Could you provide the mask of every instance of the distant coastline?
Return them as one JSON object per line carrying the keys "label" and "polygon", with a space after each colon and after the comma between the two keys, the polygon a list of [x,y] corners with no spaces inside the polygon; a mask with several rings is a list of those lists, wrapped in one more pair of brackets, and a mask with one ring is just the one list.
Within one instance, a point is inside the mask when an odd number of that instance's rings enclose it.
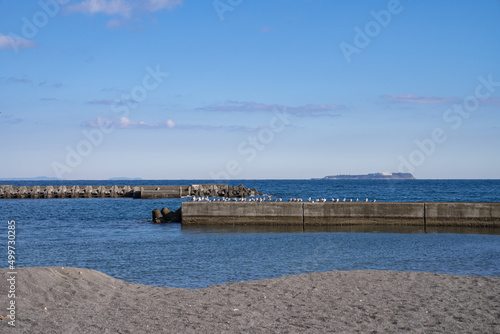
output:
{"label": "distant coastline", "polygon": [[[0,178],[0,181],[75,181],[73,180],[67,180],[59,178],[42,176],[38,176],[40,177],[36,177],[14,178]],[[115,177],[111,178],[108,178],[107,181],[142,181],[143,179],[139,177]]]}
{"label": "distant coastline", "polygon": [[313,178],[313,180],[370,180],[377,180],[384,179],[382,180],[391,179],[403,180],[416,179],[411,173],[378,173],[371,173],[360,175],[346,175],[346,174],[326,176],[322,178]]}

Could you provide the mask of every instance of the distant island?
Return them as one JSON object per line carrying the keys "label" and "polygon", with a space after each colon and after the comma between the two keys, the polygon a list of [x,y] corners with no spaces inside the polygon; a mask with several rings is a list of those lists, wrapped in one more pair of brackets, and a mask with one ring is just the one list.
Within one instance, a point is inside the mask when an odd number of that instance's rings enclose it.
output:
{"label": "distant island", "polygon": [[0,178],[1,181],[56,181],[61,180],[63,179],[53,177],[39,176],[40,177],[22,178]]}
{"label": "distant island", "polygon": [[368,173],[370,174],[358,175],[335,175],[327,176],[323,178],[317,178],[313,180],[322,180],[326,179],[331,180],[379,180],[396,179],[401,180],[416,179],[411,173]]}

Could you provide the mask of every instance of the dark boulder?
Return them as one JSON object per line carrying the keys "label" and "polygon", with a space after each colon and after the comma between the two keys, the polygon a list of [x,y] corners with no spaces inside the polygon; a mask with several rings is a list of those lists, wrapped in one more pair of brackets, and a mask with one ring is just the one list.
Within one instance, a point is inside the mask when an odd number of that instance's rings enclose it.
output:
{"label": "dark boulder", "polygon": [[161,210],[155,209],[152,212],[152,219],[155,224],[159,224],[163,222],[164,222],[162,215],[160,211]]}

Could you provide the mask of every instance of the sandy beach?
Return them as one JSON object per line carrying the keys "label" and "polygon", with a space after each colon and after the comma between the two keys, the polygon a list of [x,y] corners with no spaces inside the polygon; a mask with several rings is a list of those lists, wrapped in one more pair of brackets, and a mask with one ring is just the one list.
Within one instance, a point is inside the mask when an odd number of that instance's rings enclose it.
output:
{"label": "sandy beach", "polygon": [[3,278],[0,282],[1,333],[328,333],[397,333],[500,333],[500,278],[464,276],[410,272],[378,271],[336,271],[288,276],[264,280],[230,283],[199,289],[184,289],[148,286],[121,281],[94,270],[63,267],[17,268],[16,295],[16,329],[9,326],[7,317],[8,295],[7,269],[0,269]]}

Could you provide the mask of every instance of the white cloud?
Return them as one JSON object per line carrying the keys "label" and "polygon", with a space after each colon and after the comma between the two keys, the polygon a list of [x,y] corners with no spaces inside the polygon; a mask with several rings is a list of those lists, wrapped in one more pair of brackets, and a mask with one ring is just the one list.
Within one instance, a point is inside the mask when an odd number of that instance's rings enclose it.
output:
{"label": "white cloud", "polygon": [[[170,10],[183,4],[183,0],[148,0],[144,1],[134,0],[85,0],[80,3],[68,6],[67,11],[71,13],[97,14],[99,13],[112,16],[120,16],[124,18],[129,18],[138,12],[144,11],[155,12],[159,10],[166,9]],[[116,27],[122,24],[123,22],[115,19],[108,23],[108,27]]]}
{"label": "white cloud", "polygon": [[92,128],[107,127],[113,127],[119,129],[145,129],[168,128],[172,128],[175,126],[175,122],[169,119],[162,123],[148,123],[144,121],[138,121],[132,120],[128,117],[124,117],[117,119],[107,119],[99,117],[95,120],[87,121],[84,125]]}
{"label": "white cloud", "polygon": [[181,0],[148,0],[146,2],[149,10],[153,12],[165,8],[170,10],[178,6],[182,5],[183,1]]}
{"label": "white cloud", "polygon": [[166,124],[169,128],[173,128],[175,126],[175,122],[174,122],[170,119],[169,118],[166,122]]}
{"label": "white cloud", "polygon": [[15,50],[19,49],[32,48],[37,46],[37,45],[34,41],[12,34],[9,36],[0,33],[0,49],[10,49]]}
{"label": "white cloud", "polygon": [[84,126],[93,128],[108,127],[112,127],[116,129],[172,129],[174,128],[178,130],[213,131],[227,131],[250,132],[261,130],[263,127],[256,128],[238,125],[220,125],[198,124],[177,124],[172,119],[168,119],[162,122],[154,123],[150,123],[143,121],[136,121],[126,117],[111,119],[98,117],[96,120],[90,120],[84,123]]}
{"label": "white cloud", "polygon": [[130,4],[122,0],[87,0],[70,6],[66,9],[70,12],[77,12],[89,14],[94,14],[101,13],[109,15],[119,15],[125,17],[130,17],[131,11],[132,13],[132,8]]}

